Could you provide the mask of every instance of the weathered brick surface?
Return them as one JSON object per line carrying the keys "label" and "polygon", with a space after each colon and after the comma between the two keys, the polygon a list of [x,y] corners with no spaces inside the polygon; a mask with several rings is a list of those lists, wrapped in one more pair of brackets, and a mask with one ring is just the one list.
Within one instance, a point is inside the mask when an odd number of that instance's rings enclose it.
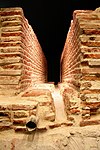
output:
{"label": "weathered brick surface", "polygon": [[[73,20],[71,21],[71,25],[69,30],[64,48],[61,59],[61,68],[62,66],[61,74],[61,78],[62,82],[66,82],[77,91],[78,95],[80,98],[78,108],[71,109],[71,100],[72,102],[74,98],[75,100],[75,95],[71,96],[72,94],[71,90],[69,94],[68,89],[68,87],[64,93],[63,93],[65,100],[65,107],[67,104],[67,106],[66,110],[68,114],[72,114],[81,113],[81,119],[82,117],[80,124],[82,126],[89,125],[100,124],[99,117],[100,117],[99,112],[99,107],[98,103],[100,102],[100,54],[100,8],[99,8],[94,11],[90,10],[83,11],[85,10],[78,10],[74,11],[73,16]],[[75,105],[79,102],[77,101]],[[79,107],[81,106],[82,108]]]}
{"label": "weathered brick surface", "polygon": [[44,126],[45,128],[50,125],[52,124],[50,123],[54,124],[55,118],[55,109],[53,100],[50,94],[50,92],[48,96],[44,91],[44,95],[43,93],[40,95],[28,97],[19,97],[21,96],[8,97],[8,98],[4,96],[2,97],[0,97],[0,130],[5,130],[12,129],[17,132],[23,132],[27,131],[26,124],[29,120],[30,122],[29,118],[32,116],[34,116],[38,118],[38,128],[40,131],[43,127]]}
{"label": "weathered brick surface", "polygon": [[[18,8],[4,8],[0,10],[0,40],[1,38],[0,45],[0,130],[7,130],[0,133],[0,149],[27,149],[31,143],[30,149],[67,149],[80,149],[84,150],[88,149],[99,150],[100,148],[100,134],[99,130],[100,118],[100,28],[100,8],[95,10],[96,11],[80,10],[74,11],[73,16],[73,20],[70,27],[61,59],[61,79],[62,83],[59,83],[58,86],[63,97],[64,104],[64,112],[66,112],[66,121],[60,122],[56,120],[57,111],[62,109],[62,107],[55,107],[51,92],[54,92],[55,89],[54,84],[44,83],[46,80],[47,69],[46,64],[46,60],[40,46],[34,33],[28,22],[24,17],[22,9]],[[26,124],[30,119],[32,117],[37,118],[38,122],[36,132],[30,132],[26,126]],[[45,145],[49,142],[53,146],[51,147]],[[60,106],[59,97],[58,97],[57,101]],[[24,134],[18,134],[18,132],[23,132]],[[48,128],[50,132],[45,132]],[[58,136],[57,134],[59,129],[60,133]],[[48,139],[47,134],[51,134]],[[22,140],[18,139],[22,135]],[[71,126],[71,128],[69,127],[66,128],[66,126]],[[23,142],[23,135],[25,138]],[[8,94],[11,95],[9,98]],[[23,90],[22,94],[20,92]],[[38,135],[36,137],[35,133]],[[53,129],[53,132],[50,130]],[[17,134],[13,132],[17,132]],[[8,141],[5,139],[9,139]],[[88,126],[90,127],[83,127]]]}
{"label": "weathered brick surface", "polygon": [[[89,125],[93,125],[100,124],[99,117],[99,106],[98,104],[100,100],[99,98],[100,90],[100,85],[99,81],[100,77],[100,48],[99,50],[100,44],[100,34],[99,30],[100,22],[99,15],[100,17],[100,12],[98,12],[95,10],[90,13],[86,13],[83,15],[82,16],[81,12],[79,16],[75,15],[78,20],[79,21],[81,30],[83,30],[83,34],[80,35],[81,44],[80,46],[82,54],[81,59],[81,69],[82,77],[80,81],[80,98],[84,97],[85,99],[84,103],[82,103],[83,108],[84,106],[89,107],[88,112],[86,109],[86,112],[82,111],[82,116],[83,118],[81,122],[80,123],[81,126]],[[82,101],[84,100],[82,99],[81,99]],[[87,19],[86,17],[87,15]],[[84,114],[85,112],[85,116]]]}
{"label": "weathered brick surface", "polygon": [[[80,74],[80,67],[79,69],[80,63],[80,50],[79,43],[80,45],[79,34],[80,32],[78,23],[75,21],[71,21],[71,25],[68,33],[66,41],[63,52],[61,58],[61,68],[62,66],[61,73],[61,81],[64,82],[70,82],[70,83],[74,81],[74,82],[78,81],[78,80],[77,76],[75,80],[75,76],[73,79],[73,76],[77,75],[75,74]],[[76,27],[77,25],[77,29]]]}
{"label": "weathered brick surface", "polygon": [[[24,90],[30,86],[32,86],[34,82],[41,83],[42,83],[46,82],[47,78],[47,73],[46,60],[41,48],[41,47],[35,34],[28,22],[26,18],[24,17],[23,10],[20,8],[0,8],[0,57],[0,95],[16,95],[16,93],[20,93],[23,89]],[[6,88],[6,92],[2,87],[5,85],[9,86],[9,89]],[[17,84],[19,87],[19,91],[16,90],[16,86]],[[12,85],[15,87],[12,91]],[[8,89],[11,92],[7,92]]]}
{"label": "weathered brick surface", "polygon": [[[55,109],[53,101],[51,97],[51,93],[54,89],[54,84],[44,84],[47,80],[47,66],[46,59],[39,43],[36,36],[24,15],[21,8],[2,8],[0,11],[0,50],[0,95],[17,95],[22,92],[20,101],[25,98],[30,99],[30,97],[32,102],[26,103],[24,100],[23,103],[18,102],[7,104],[0,104],[0,117],[1,121],[0,125],[0,129],[7,128],[5,129],[12,128],[16,131],[25,131],[26,118],[32,115],[36,117],[37,113],[40,118],[38,129],[46,129],[46,124],[51,128],[58,127],[62,125],[72,126],[79,126],[93,125],[100,124],[100,119],[99,121],[100,113],[100,28],[100,12],[98,8],[94,11],[86,10],[78,10],[74,11],[73,15],[73,19],[69,30],[64,48],[61,58],[61,89],[61,93],[63,96],[65,107],[65,111],[67,115],[67,122],[63,123],[57,123],[53,122],[55,119]],[[33,101],[35,96],[37,100]],[[49,120],[50,124],[47,124]]]}

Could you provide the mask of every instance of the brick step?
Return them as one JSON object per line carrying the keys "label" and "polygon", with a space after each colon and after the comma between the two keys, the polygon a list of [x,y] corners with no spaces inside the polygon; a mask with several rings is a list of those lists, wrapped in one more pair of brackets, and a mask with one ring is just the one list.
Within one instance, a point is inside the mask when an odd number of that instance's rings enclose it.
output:
{"label": "brick step", "polygon": [[83,34],[90,35],[95,34],[95,35],[99,34],[100,36],[100,29],[96,28],[97,29],[90,28],[92,29],[85,28],[81,28],[83,33]]}
{"label": "brick step", "polygon": [[[0,67],[1,65],[5,65],[9,64],[13,65],[14,63],[22,63],[22,58],[20,57],[9,57],[5,58],[5,57],[2,59],[0,59]],[[21,64],[19,64],[19,65],[20,65]]]}
{"label": "brick step", "polygon": [[21,75],[21,72],[23,71],[19,70],[4,70],[2,71],[1,69],[0,74],[2,76],[6,76],[4,75],[9,76],[17,76]]}
{"label": "brick step", "polygon": [[81,44],[91,47],[90,46],[94,47],[92,46],[98,46],[99,48],[100,44],[100,35],[80,35]]}
{"label": "brick step", "polygon": [[82,74],[91,74],[89,75],[96,74],[100,74],[100,69],[98,68],[82,68],[81,71]]}
{"label": "brick step", "polygon": [[1,39],[1,43],[6,42],[20,42],[21,41],[21,37],[19,36],[13,36],[3,37],[2,35]]}
{"label": "brick step", "polygon": [[20,81],[21,77],[19,76],[0,76],[0,85],[18,85]]}
{"label": "brick step", "polygon": [[100,81],[100,74],[95,74],[93,75],[83,75],[81,78],[81,80],[86,81]]}
{"label": "brick step", "polygon": [[0,47],[0,53],[10,53],[23,52],[23,50],[20,46],[16,47],[18,46],[14,47],[16,46],[12,46],[10,47]]}
{"label": "brick step", "polygon": [[22,16],[20,15],[15,15],[11,16],[1,16],[1,22],[5,22],[8,21],[6,22],[10,21],[8,22],[15,21],[19,21],[19,23],[22,19]]}
{"label": "brick step", "polygon": [[91,47],[93,46],[90,47],[81,45],[81,47],[80,48],[82,53],[88,52],[89,53],[90,53],[93,52],[91,53],[100,52],[100,47]]}

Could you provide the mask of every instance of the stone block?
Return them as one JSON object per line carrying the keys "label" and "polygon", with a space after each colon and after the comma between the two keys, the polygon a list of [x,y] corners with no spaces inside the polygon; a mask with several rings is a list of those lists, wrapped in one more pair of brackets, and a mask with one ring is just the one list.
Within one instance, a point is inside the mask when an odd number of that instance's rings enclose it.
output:
{"label": "stone block", "polygon": [[12,129],[12,122],[6,121],[2,122],[0,124],[0,130],[3,130],[1,131],[5,130]]}
{"label": "stone block", "polygon": [[100,89],[90,89],[86,90],[81,90],[81,92],[79,93],[84,94],[99,94],[100,93]]}
{"label": "stone block", "polygon": [[[93,62],[92,58],[93,59],[97,59],[97,62],[99,58],[100,60],[100,53],[94,53],[90,52],[92,53],[84,53],[83,58],[84,59],[92,59],[88,61],[91,62],[92,61]],[[100,62],[100,61],[99,60],[99,62]],[[95,61],[95,63],[96,63],[96,62]],[[89,64],[90,64],[90,63],[89,62]]]}
{"label": "stone block", "polygon": [[100,81],[100,74],[96,73],[98,74],[90,75],[86,74],[88,75],[83,75],[81,78],[81,80],[88,81]]}
{"label": "stone block", "polygon": [[53,113],[50,113],[46,114],[44,118],[45,120],[54,121],[55,119],[55,113],[51,112]]}
{"label": "stone block", "polygon": [[48,95],[48,96],[52,94],[51,93],[50,91],[45,89],[46,90],[38,89],[34,89],[30,90],[24,93],[22,96],[23,97],[35,96]]}
{"label": "stone block", "polygon": [[5,85],[0,85],[0,95],[4,96],[8,95],[9,96],[13,96],[17,95],[21,92],[20,88],[20,84],[12,85],[7,85],[9,84]]}
{"label": "stone block", "polygon": [[27,133],[27,131],[26,126],[12,126],[12,127],[15,131],[16,132]]}
{"label": "stone block", "polygon": [[21,75],[21,72],[23,71],[19,70],[2,70],[1,72],[0,70],[0,75],[3,76],[8,76],[6,75],[11,76],[17,76]]}
{"label": "stone block", "polygon": [[3,85],[14,85],[12,84],[17,85],[18,85],[20,81],[20,76],[0,76],[0,84]]}
{"label": "stone block", "polygon": [[99,91],[100,87],[100,81],[82,81],[81,84],[81,88],[79,89],[84,90],[82,89],[87,90],[89,89],[90,90],[97,90],[98,89]]}
{"label": "stone block", "polygon": [[94,66],[98,67],[96,66],[100,67],[100,60],[96,59],[97,60],[93,60],[89,61],[89,66],[93,66],[96,67]]}
{"label": "stone block", "polygon": [[71,114],[78,115],[80,114],[80,110],[78,109],[71,109],[70,112]]}
{"label": "stone block", "polygon": [[2,108],[2,111],[0,111],[0,122],[6,121],[10,121],[12,116],[12,115],[11,111],[7,110],[4,109],[7,107],[0,107],[1,110]]}
{"label": "stone block", "polygon": [[82,68],[81,70],[82,74],[100,74],[100,69],[98,68]]}
{"label": "stone block", "polygon": [[22,126],[26,125],[26,122],[27,118],[14,118],[13,121],[13,125],[22,125]]}
{"label": "stone block", "polygon": [[100,120],[85,120],[80,122],[80,126],[87,126],[92,125],[96,125],[100,124]]}
{"label": "stone block", "polygon": [[94,35],[100,34],[100,29],[97,28],[97,29],[90,28],[92,29],[85,28],[82,28],[82,32],[87,35],[89,35],[96,34]]}
{"label": "stone block", "polygon": [[5,69],[17,70],[22,69],[22,63],[13,63],[11,64],[4,64],[0,66],[0,70],[7,70]]}
{"label": "stone block", "polygon": [[17,47],[0,47],[0,53],[9,53],[18,52],[22,52],[23,51],[21,47],[19,46]]}
{"label": "stone block", "polygon": [[16,47],[21,46],[21,41],[18,41],[14,42],[0,42],[0,47],[13,47],[11,46]]}
{"label": "stone block", "polygon": [[7,27],[10,26],[8,27],[15,26],[20,26],[22,23],[19,21],[4,21],[6,22],[2,22],[2,27]]}
{"label": "stone block", "polygon": [[11,65],[15,63],[21,63],[22,61],[23,60],[19,57],[6,57],[1,59],[0,60],[0,65],[5,65],[10,64]]}
{"label": "stone block", "polygon": [[14,111],[13,114],[14,118],[21,118],[28,117],[29,116],[29,112],[28,111],[24,111],[23,110],[19,111]]}
{"label": "stone block", "polygon": [[1,18],[1,22],[10,21],[21,21],[22,17],[23,16],[18,15],[14,16],[16,15],[12,16],[2,16]]}
{"label": "stone block", "polygon": [[96,52],[100,52],[100,47],[90,47],[81,45],[80,48],[82,53],[88,52],[91,53],[92,51],[92,53]]}
{"label": "stone block", "polygon": [[93,23],[94,20],[92,20],[92,24],[90,21],[90,19],[88,23],[82,22],[80,23],[80,27],[86,29],[99,29],[100,27],[100,21],[99,23],[97,22],[98,23]]}
{"label": "stone block", "polygon": [[14,110],[32,110],[37,107],[37,103],[36,103],[29,105],[31,104],[24,105],[26,104],[22,104],[18,103],[20,104],[13,104],[11,105],[12,109],[12,110],[16,111]]}
{"label": "stone block", "polygon": [[[14,26],[12,27],[2,27],[1,32],[2,30],[2,35],[4,33],[8,33],[19,32],[20,31],[21,33],[22,27],[23,26],[15,26],[17,27]],[[7,18],[7,16],[3,18],[2,16],[2,19],[10,19],[8,18],[10,17]]]}
{"label": "stone block", "polygon": [[21,41],[21,37],[19,36],[9,36],[7,37],[1,37],[1,42],[16,42]]}

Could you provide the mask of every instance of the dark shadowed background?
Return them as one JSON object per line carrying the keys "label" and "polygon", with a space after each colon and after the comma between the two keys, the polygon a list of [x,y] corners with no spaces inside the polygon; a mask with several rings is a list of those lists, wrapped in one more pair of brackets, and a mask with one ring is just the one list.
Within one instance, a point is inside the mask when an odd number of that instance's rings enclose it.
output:
{"label": "dark shadowed background", "polygon": [[23,8],[25,16],[28,20],[33,29],[36,34],[40,44],[43,50],[47,60],[48,64],[48,81],[52,82],[52,81],[57,83],[58,82],[60,81],[60,60],[61,54],[63,49],[67,34],[70,24],[72,17],[73,11],[81,9],[84,10],[88,9],[89,10],[93,10],[98,7],[100,7],[100,0],[0,0],[0,7],[16,7],[18,6]]}

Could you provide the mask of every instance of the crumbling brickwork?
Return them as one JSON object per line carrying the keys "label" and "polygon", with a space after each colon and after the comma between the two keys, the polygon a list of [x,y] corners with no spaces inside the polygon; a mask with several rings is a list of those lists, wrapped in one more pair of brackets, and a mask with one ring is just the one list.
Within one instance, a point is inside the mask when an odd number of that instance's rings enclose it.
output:
{"label": "crumbling brickwork", "polygon": [[[30,149],[34,150],[43,148],[47,150],[54,149],[66,149],[72,150],[77,149],[81,150],[91,149],[100,150],[100,130],[99,132],[100,124],[100,8],[98,8],[94,11],[88,10],[77,10],[73,12],[73,17],[61,58],[61,82],[56,86],[52,83],[46,83],[47,79],[47,65],[46,60],[35,34],[25,17],[21,8],[2,8],[0,11],[0,77],[0,132],[0,148],[4,150],[19,149]],[[97,126],[88,126],[86,125],[99,125]]]}
{"label": "crumbling brickwork", "polygon": [[19,94],[21,90],[25,90],[27,88],[31,86],[35,83],[43,83],[47,81],[47,68],[46,59],[44,55],[40,45],[34,32],[27,20],[24,16],[23,11],[21,8],[1,8],[0,11],[0,95],[8,95],[6,94],[14,95]]}
{"label": "crumbling brickwork", "polygon": [[33,118],[38,118],[38,129],[45,129],[46,131],[46,126],[48,125],[48,121],[50,126],[52,124],[55,119],[54,106],[50,91],[45,91],[45,92],[42,90],[33,91],[35,90],[31,91],[36,94],[37,91],[38,95],[36,95],[29,97],[29,94],[25,96],[21,97],[8,97],[8,99],[5,95],[5,97],[0,97],[0,131],[11,129],[12,129],[17,132],[27,132],[26,124],[30,121],[30,118],[35,117]]}
{"label": "crumbling brickwork", "polygon": [[0,130],[12,129],[15,131],[27,132],[26,124],[30,121],[30,118],[39,118],[38,121],[38,130],[41,129],[46,129],[47,124],[49,121],[49,124],[55,120],[55,110],[53,100],[51,94],[51,92],[44,86],[48,86],[50,85],[46,85],[47,79],[47,64],[46,59],[37,38],[32,28],[29,24],[27,20],[24,16],[24,14],[22,8],[1,8],[0,11]]}
{"label": "crumbling brickwork", "polygon": [[[74,112],[81,114],[82,119],[81,120],[80,125],[82,126],[89,125],[100,124],[100,115],[99,111],[100,107],[100,97],[99,99],[100,91],[100,28],[100,8],[97,8],[95,11],[87,10],[86,11],[82,10],[78,10],[74,11],[73,15],[73,19],[68,33],[64,49],[62,54],[61,61],[62,70],[61,71],[61,78],[62,82],[66,82],[78,92],[78,97],[81,99],[77,102],[78,104],[80,100],[80,106],[78,107],[75,108],[75,104],[74,107]],[[73,112],[71,108],[72,101],[70,96],[70,103],[69,105],[70,115],[72,111]],[[68,88],[64,91],[64,95],[71,93],[69,91],[68,93]],[[78,112],[79,107],[81,108]],[[71,94],[69,95],[72,95],[72,91]]]}

